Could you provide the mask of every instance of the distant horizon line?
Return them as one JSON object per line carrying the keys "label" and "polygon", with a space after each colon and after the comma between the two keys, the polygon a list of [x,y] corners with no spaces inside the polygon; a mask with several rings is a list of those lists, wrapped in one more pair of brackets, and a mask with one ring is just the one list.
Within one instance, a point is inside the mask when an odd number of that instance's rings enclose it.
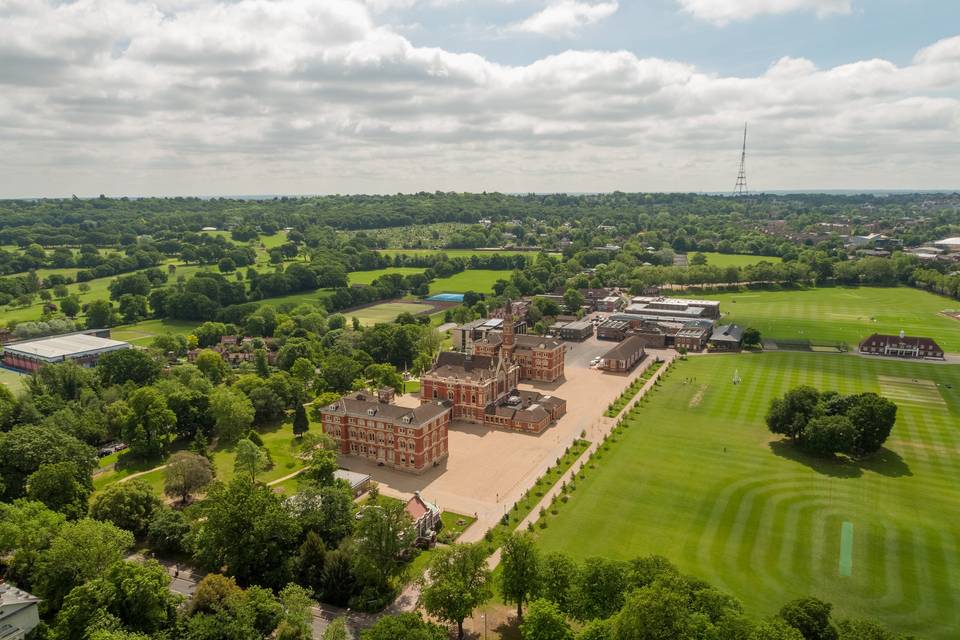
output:
{"label": "distant horizon line", "polygon": [[61,200],[76,198],[82,200],[91,200],[103,197],[107,199],[191,198],[206,199],[219,198],[237,200],[267,200],[277,198],[298,198],[352,196],[364,195],[377,196],[417,195],[419,193],[447,193],[470,194],[498,193],[510,196],[543,195],[571,195],[575,196],[596,195],[606,195],[614,193],[651,194],[689,194],[709,196],[723,196],[734,198],[768,195],[917,195],[943,194],[948,195],[960,193],[960,187],[954,188],[926,189],[778,189],[751,191],[746,195],[738,195],[730,191],[691,191],[687,190],[653,191],[644,190],[636,191],[613,190],[605,191],[503,191],[489,190],[471,191],[447,190],[396,192],[281,193],[249,194],[216,194],[190,195],[184,194],[152,195],[133,195],[129,194],[109,195],[104,194],[90,195],[76,195],[20,196],[0,197],[0,202],[9,201],[28,201]]}

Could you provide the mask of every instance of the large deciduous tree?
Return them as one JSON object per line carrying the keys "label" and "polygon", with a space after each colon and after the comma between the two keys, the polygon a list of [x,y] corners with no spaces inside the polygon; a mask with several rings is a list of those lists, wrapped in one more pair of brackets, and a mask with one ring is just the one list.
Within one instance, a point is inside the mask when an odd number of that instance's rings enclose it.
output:
{"label": "large deciduous tree", "polygon": [[20,425],[7,432],[0,432],[0,488],[8,500],[23,496],[26,489],[27,478],[45,464],[69,462],[76,466],[79,473],[88,476],[96,466],[96,457],[94,449],[86,445],[71,435],[51,425]]}
{"label": "large deciduous tree", "polygon": [[808,386],[801,386],[788,391],[783,398],[779,398],[772,401],[766,417],[766,422],[771,432],[781,434],[796,440],[802,440],[807,423],[818,413],[820,394],[816,389]]}
{"label": "large deciduous tree", "polygon": [[81,520],[63,525],[46,550],[42,553],[33,580],[34,588],[38,595],[44,599],[47,610],[54,611],[59,609],[64,597],[75,587],[99,576],[112,564],[121,560],[134,541],[133,534],[117,527],[111,523],[88,519]]}
{"label": "large deciduous tree", "polygon": [[518,533],[513,533],[502,544],[500,587],[505,601],[517,603],[517,619],[523,621],[523,604],[529,601],[539,593],[540,583],[540,565],[539,554],[533,540],[528,534]]}
{"label": "large deciduous tree", "polygon": [[486,553],[483,546],[464,544],[438,549],[431,560],[426,576],[422,581],[421,600],[426,611],[440,620],[457,623],[458,638],[464,638],[463,621],[472,613],[475,608],[487,600],[492,593],[486,561]]}
{"label": "large deciduous tree", "polygon": [[142,387],[131,393],[127,401],[131,412],[122,432],[124,440],[128,445],[132,455],[146,459],[157,458],[163,455],[173,438],[176,425],[176,416],[167,405],[166,398],[154,387]]}
{"label": "large deciduous tree", "polygon": [[141,479],[135,479],[127,482],[120,482],[110,486],[96,497],[90,508],[91,517],[98,520],[107,521],[138,536],[145,535],[156,511],[161,508],[162,503],[149,483]]}
{"label": "large deciduous tree", "polygon": [[194,537],[194,558],[210,570],[225,566],[229,574],[236,577],[241,584],[257,584],[277,588],[287,583],[292,573],[292,556],[290,552],[295,547],[300,531],[300,526],[292,514],[283,506],[283,500],[268,487],[238,477],[226,485],[214,484],[204,503],[205,521],[198,522]]}
{"label": "large deciduous tree", "polygon": [[210,410],[218,436],[226,442],[235,442],[248,431],[253,423],[255,412],[254,408],[248,397],[240,391],[225,387],[218,387],[212,392],[210,400]]}
{"label": "large deciduous tree", "polygon": [[179,498],[182,504],[188,502],[191,496],[205,487],[213,480],[214,474],[213,467],[210,461],[202,455],[186,451],[181,451],[173,454],[170,458],[164,471],[164,493],[173,498]]}
{"label": "large deciduous tree", "polygon": [[779,611],[779,617],[802,634],[805,640],[837,640],[838,636],[837,630],[830,619],[832,605],[813,597],[805,597],[788,602]]}
{"label": "large deciduous tree", "polygon": [[523,640],[573,640],[574,635],[568,622],[555,603],[542,599],[531,602],[527,616],[520,626],[521,633]]}
{"label": "large deciduous tree", "polygon": [[400,614],[381,617],[374,626],[361,632],[360,640],[447,640],[448,636],[446,629],[433,623],[426,621],[417,613],[400,613]]}
{"label": "large deciduous tree", "polygon": [[27,478],[27,498],[41,502],[53,510],[62,513],[69,519],[74,520],[84,516],[87,512],[89,499],[92,492],[92,482],[89,473],[80,470],[74,462],[65,461],[42,466]]}
{"label": "large deciduous tree", "polygon": [[390,579],[402,571],[401,554],[413,544],[414,538],[413,524],[402,503],[393,503],[387,506],[369,505],[360,512],[354,535],[354,542],[356,547],[355,562],[355,571],[370,583],[380,588],[386,588]]}

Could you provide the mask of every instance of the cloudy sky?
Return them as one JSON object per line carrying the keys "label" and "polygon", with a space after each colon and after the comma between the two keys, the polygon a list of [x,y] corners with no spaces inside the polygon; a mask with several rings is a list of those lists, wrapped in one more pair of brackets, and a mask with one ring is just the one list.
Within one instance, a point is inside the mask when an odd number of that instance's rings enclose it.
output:
{"label": "cloudy sky", "polygon": [[753,190],[796,189],[960,188],[960,1],[945,0],[0,0],[0,197],[76,195],[231,195],[433,191],[729,191],[735,181],[743,123],[749,121],[748,182]]}

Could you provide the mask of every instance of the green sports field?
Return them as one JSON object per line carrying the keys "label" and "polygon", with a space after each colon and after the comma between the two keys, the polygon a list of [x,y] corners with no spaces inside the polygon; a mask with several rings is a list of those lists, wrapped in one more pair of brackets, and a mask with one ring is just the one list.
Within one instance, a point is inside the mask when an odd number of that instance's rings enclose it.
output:
{"label": "green sports field", "polygon": [[399,314],[406,312],[415,315],[432,311],[434,306],[430,305],[414,303],[398,302],[388,302],[360,309],[354,311],[344,312],[348,317],[357,317],[363,326],[370,326],[379,323],[388,323],[394,321]]}
{"label": "green sports field", "polygon": [[[768,353],[695,357],[676,364],[664,383],[629,420],[620,438],[577,485],[572,497],[538,534],[542,547],[584,557],[595,555],[622,558],[661,553],[687,572],[705,579],[739,597],[754,615],[773,614],[786,601],[809,593],[835,603],[837,615],[875,618],[894,629],[930,639],[956,638],[960,629],[960,485],[960,366],[876,360],[843,354]],[[801,383],[842,392],[876,391],[899,404],[898,421],[884,451],[861,465],[832,463],[801,455],[769,434],[762,420],[770,399]],[[737,371],[743,382],[731,383]]]}
{"label": "green sports field", "polygon": [[357,271],[348,273],[348,277],[350,285],[357,284],[369,285],[376,279],[384,275],[391,274],[397,274],[405,276],[415,274],[423,273],[426,268],[410,267],[393,267],[389,268],[367,271]]}
{"label": "green sports field", "polygon": [[907,287],[826,287],[808,289],[777,291],[749,291],[719,294],[690,294],[720,301],[724,320],[759,329],[764,338],[840,342],[854,346],[872,333],[896,334],[903,329],[907,334],[933,337],[947,352],[960,352],[960,321],[941,315],[942,310],[960,309],[960,302],[931,293]]}
{"label": "green sports field", "polygon": [[165,319],[155,319],[153,320],[146,320],[136,323],[114,327],[111,331],[111,338],[129,342],[141,346],[149,346],[155,337],[167,333],[178,335],[188,335],[200,324],[199,322]]}
{"label": "green sports field", "polygon": [[[783,258],[771,256],[762,256],[746,254],[726,254],[710,252],[703,252],[707,259],[707,266],[725,267],[730,266],[743,267],[756,264],[762,261],[773,263],[781,263]],[[688,258],[693,256],[693,253],[689,253]]]}
{"label": "green sports field", "polygon": [[430,294],[447,293],[463,293],[469,291],[480,293],[492,293],[494,283],[500,279],[509,280],[511,272],[503,270],[466,270],[450,277],[434,280],[430,285]]}
{"label": "green sports field", "polygon": [[[451,258],[469,258],[473,256],[506,255],[523,255],[532,260],[539,254],[535,251],[499,250],[454,249],[377,249],[378,252],[388,256],[405,255],[429,255],[444,254]],[[552,256],[559,256],[562,254],[555,252],[548,252]]]}

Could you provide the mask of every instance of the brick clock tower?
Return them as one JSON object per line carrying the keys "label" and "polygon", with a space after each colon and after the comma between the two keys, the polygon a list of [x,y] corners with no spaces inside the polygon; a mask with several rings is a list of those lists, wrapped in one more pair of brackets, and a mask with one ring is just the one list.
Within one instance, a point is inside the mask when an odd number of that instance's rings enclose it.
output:
{"label": "brick clock tower", "polygon": [[515,345],[514,326],[514,320],[512,310],[512,301],[507,299],[504,309],[503,325],[501,337],[501,356],[509,363],[513,362],[513,354]]}

